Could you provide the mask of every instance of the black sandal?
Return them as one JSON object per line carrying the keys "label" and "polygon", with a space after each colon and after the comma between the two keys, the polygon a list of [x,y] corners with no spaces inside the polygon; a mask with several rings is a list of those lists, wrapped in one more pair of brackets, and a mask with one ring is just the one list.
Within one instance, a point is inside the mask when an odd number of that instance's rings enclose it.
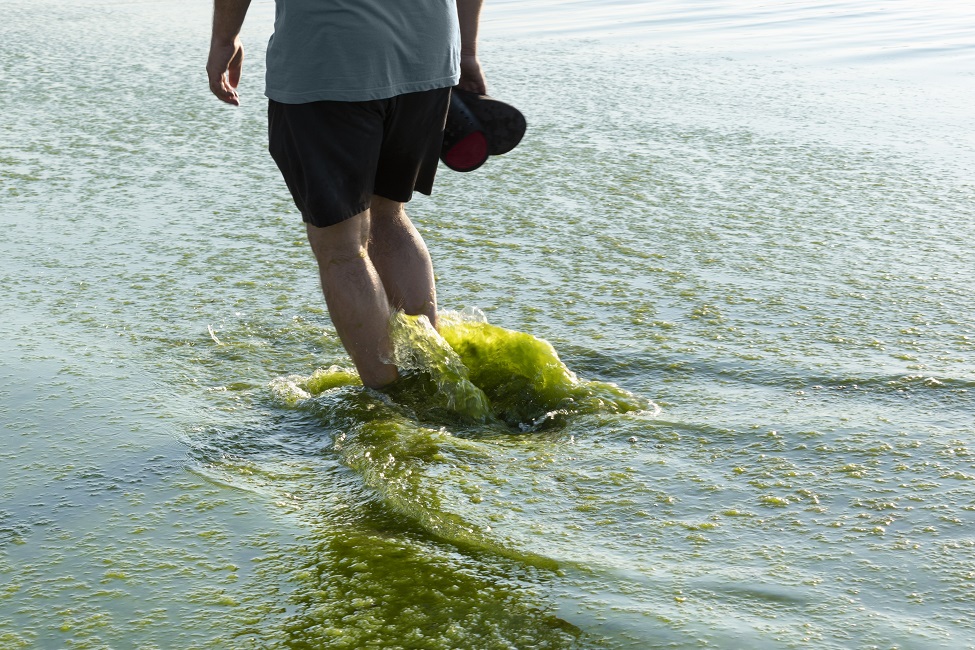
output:
{"label": "black sandal", "polygon": [[526,120],[522,113],[514,107],[492,97],[454,88],[453,93],[459,97],[474,116],[484,127],[488,142],[490,155],[500,155],[509,152],[520,142],[526,131]]}
{"label": "black sandal", "polygon": [[472,171],[478,168],[487,160],[489,147],[483,126],[459,97],[457,89],[452,89],[440,158],[452,170],[463,172]]}
{"label": "black sandal", "polygon": [[488,96],[453,88],[447,117],[440,159],[451,169],[462,172],[473,171],[482,165],[490,155],[500,155],[508,152],[520,142],[526,130],[526,120],[520,111],[512,106]]}

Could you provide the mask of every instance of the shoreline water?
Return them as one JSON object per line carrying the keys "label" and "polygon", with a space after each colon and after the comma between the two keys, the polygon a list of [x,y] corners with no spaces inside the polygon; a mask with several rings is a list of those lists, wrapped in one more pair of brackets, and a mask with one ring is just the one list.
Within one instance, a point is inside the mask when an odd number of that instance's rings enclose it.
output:
{"label": "shoreline water", "polygon": [[972,74],[975,45],[964,26],[975,20],[975,11],[964,2],[940,3],[937,8],[921,8],[904,1],[881,4],[863,0],[821,0],[770,5],[756,0],[713,0],[693,4],[671,1],[647,3],[636,0],[618,0],[597,4],[559,0],[537,0],[531,3],[502,0],[485,5],[485,26],[506,37],[581,38],[632,42],[636,39],[655,46],[675,46],[759,57],[781,57],[811,65],[866,65],[884,63],[926,66],[931,71]]}
{"label": "shoreline water", "polygon": [[[441,170],[436,193],[409,206],[434,254],[443,309],[480,306],[493,324],[548,340],[571,372],[659,403],[659,415],[567,411],[551,428],[501,435],[413,417],[403,405],[339,382],[295,408],[275,394],[275,381],[349,363],[328,322],[299,219],[266,152],[261,57],[274,3],[256,0],[244,31],[249,51],[241,109],[219,106],[207,92],[202,70],[210,8],[189,1],[55,3],[19,2],[1,24],[0,101],[5,117],[0,163],[2,293],[0,332],[0,645],[7,647],[324,647],[349,646],[614,648],[675,647],[971,647],[971,557],[975,338],[968,274],[974,195],[969,47],[936,55],[932,44],[956,44],[964,6],[809,2],[768,7],[751,2],[697,4],[613,2],[495,2],[486,7],[482,51],[496,94],[527,112],[530,130],[517,150],[466,176]],[[476,523],[481,538],[465,545],[463,521]]]}

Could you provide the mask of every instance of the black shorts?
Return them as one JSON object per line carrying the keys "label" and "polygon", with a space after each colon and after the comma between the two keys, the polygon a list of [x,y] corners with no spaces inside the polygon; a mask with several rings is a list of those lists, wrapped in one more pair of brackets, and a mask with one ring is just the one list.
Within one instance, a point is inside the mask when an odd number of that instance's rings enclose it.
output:
{"label": "black shorts", "polygon": [[320,227],[336,224],[368,209],[373,194],[399,202],[408,202],[415,190],[430,195],[437,169],[450,93],[449,87],[401,95],[387,99],[358,102],[323,101],[300,104],[269,103],[269,150],[280,170],[304,221]]}

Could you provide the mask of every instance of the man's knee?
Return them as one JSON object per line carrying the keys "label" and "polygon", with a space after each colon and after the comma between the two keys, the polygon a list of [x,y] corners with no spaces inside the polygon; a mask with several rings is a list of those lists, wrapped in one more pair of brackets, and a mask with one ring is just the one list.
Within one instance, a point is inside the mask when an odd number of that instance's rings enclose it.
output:
{"label": "man's knee", "polygon": [[365,211],[351,218],[327,227],[318,227],[306,222],[306,231],[308,239],[319,265],[323,267],[327,264],[346,262],[364,258],[367,254],[367,249],[369,237],[369,211]]}

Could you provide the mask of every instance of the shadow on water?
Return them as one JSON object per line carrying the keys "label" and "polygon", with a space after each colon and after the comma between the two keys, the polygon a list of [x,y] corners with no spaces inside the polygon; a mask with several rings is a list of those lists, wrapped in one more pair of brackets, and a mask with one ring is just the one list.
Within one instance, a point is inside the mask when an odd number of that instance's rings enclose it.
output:
{"label": "shadow on water", "polygon": [[[554,615],[537,589],[546,583],[545,571],[511,562],[479,561],[477,555],[460,555],[454,550],[417,537],[411,527],[374,502],[364,504],[361,522],[308,540],[286,562],[295,588],[288,600],[288,615],[280,625],[285,648],[349,647],[360,648],[372,643],[401,648],[515,647],[576,648],[584,637],[581,630]],[[319,511],[317,517],[328,518],[330,513]]]}

